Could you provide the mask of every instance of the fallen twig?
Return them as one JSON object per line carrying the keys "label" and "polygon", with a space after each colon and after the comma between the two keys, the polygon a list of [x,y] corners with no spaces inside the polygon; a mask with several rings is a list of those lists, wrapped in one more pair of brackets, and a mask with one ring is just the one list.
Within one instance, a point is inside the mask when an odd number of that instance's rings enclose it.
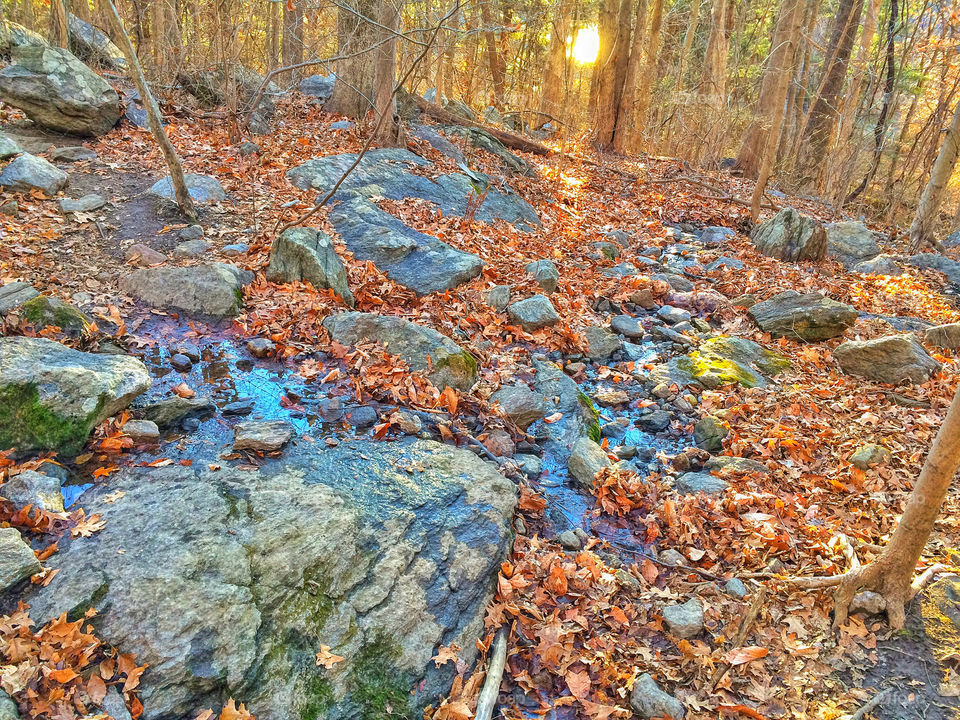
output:
{"label": "fallen twig", "polygon": [[499,693],[505,667],[507,643],[506,638],[506,628],[502,626],[495,636],[491,646],[488,663],[487,674],[482,688],[479,694],[474,720],[491,720]]}
{"label": "fallen twig", "polygon": [[892,688],[887,688],[876,695],[856,711],[853,715],[849,716],[848,720],[863,720],[866,716],[880,705],[892,691]]}
{"label": "fallen twig", "polygon": [[[766,598],[767,591],[765,586],[761,586],[754,596],[746,614],[744,615],[733,643],[733,647],[736,648],[743,646],[751,627],[756,620],[763,604]],[[711,691],[715,688],[732,666],[729,662],[724,661],[715,671],[710,680],[709,686]]]}

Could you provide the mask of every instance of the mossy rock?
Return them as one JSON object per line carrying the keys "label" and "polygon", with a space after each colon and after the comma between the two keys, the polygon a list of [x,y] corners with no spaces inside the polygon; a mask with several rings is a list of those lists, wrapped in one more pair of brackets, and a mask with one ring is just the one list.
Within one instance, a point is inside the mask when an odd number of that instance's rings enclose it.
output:
{"label": "mossy rock", "polygon": [[83,419],[71,419],[60,416],[41,403],[37,387],[32,384],[0,388],[0,448],[21,450],[37,448],[57,449],[69,455],[79,451],[91,431],[100,408]]}
{"label": "mossy rock", "polygon": [[40,295],[28,301],[22,305],[19,311],[22,317],[31,323],[37,328],[58,327],[64,332],[73,336],[81,335],[89,329],[91,323],[90,319],[75,307],[58,298],[44,295]]}
{"label": "mossy rock", "polygon": [[668,380],[682,385],[697,384],[707,388],[714,388],[736,382],[745,387],[765,387],[768,378],[790,369],[790,364],[787,359],[751,341],[741,338],[722,336],[706,341],[696,350],[685,356],[673,360],[667,365]]}

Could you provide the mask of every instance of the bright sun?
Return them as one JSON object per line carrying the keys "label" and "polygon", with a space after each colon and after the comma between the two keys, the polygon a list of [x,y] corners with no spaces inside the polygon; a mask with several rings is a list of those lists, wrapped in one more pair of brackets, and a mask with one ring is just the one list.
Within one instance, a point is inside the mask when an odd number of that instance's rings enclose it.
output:
{"label": "bright sun", "polygon": [[599,50],[599,42],[598,29],[596,25],[592,25],[581,28],[577,31],[569,51],[572,58],[579,64],[590,64],[596,61]]}

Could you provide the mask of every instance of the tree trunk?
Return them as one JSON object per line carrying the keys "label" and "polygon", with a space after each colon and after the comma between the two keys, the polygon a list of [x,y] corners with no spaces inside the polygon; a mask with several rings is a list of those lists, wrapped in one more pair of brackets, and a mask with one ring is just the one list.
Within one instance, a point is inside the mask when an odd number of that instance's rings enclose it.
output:
{"label": "tree trunk", "polygon": [[64,48],[68,48],[68,24],[67,19],[69,15],[69,5],[68,0],[51,0],[50,13],[50,44]]}
{"label": "tree trunk", "polygon": [[355,118],[363,118],[369,110],[376,106],[377,72],[380,44],[392,42],[392,38],[376,24],[376,19],[382,15],[381,4],[387,4],[387,0],[343,0],[338,10],[339,55],[355,54],[354,56],[339,62],[337,66],[337,78],[331,98],[325,105],[325,110]]}
{"label": "tree trunk", "polygon": [[700,95],[717,98],[715,102],[708,104],[722,105],[725,94],[726,65],[728,49],[727,37],[726,33],[728,4],[727,0],[714,0],[711,15],[711,29],[705,54],[701,78]]}
{"label": "tree trunk", "polygon": [[778,136],[783,117],[790,72],[795,48],[795,38],[801,0],[783,0],[773,36],[771,51],[767,59],[757,106],[757,113],[744,135],[735,168],[745,176],[753,178],[758,177],[764,154],[768,145],[768,135]]}
{"label": "tree trunk", "polygon": [[489,4],[489,0],[482,0],[480,4],[481,22],[483,26],[482,32],[485,45],[485,53],[488,66],[490,72],[493,92],[493,105],[499,108],[503,108],[506,78],[506,65],[500,54]]}
{"label": "tree trunk", "polygon": [[457,38],[460,19],[460,10],[458,4],[453,15],[449,18],[448,23],[451,29],[447,31],[447,40],[443,60],[444,67],[443,78],[443,88],[437,88],[437,103],[441,102],[441,93],[449,99],[454,98],[454,79],[455,57]]}
{"label": "tree trunk", "polygon": [[599,41],[599,50],[593,73],[590,105],[593,128],[591,139],[596,148],[603,149],[612,149],[623,90],[630,37],[631,16],[629,0],[603,0],[599,15],[598,29]]}
{"label": "tree trunk", "polygon": [[387,31],[397,31],[399,27],[399,14],[394,3],[387,0],[380,3],[380,13],[377,19],[384,34],[384,42],[374,52],[374,86],[373,91],[374,109],[378,119],[382,117],[382,122],[378,122],[374,140],[382,145],[394,146],[398,144],[399,136],[399,128],[395,118],[396,110],[394,87],[396,75],[396,50],[397,46],[396,35]]}
{"label": "tree trunk", "polygon": [[182,213],[191,220],[195,220],[197,216],[195,207],[185,182],[183,169],[176,151],[165,133],[159,108],[148,86],[136,54],[112,0],[101,0],[102,8],[106,11],[114,41],[117,43],[126,60],[130,76],[140,95],[148,120],[151,131],[161,149],[170,174],[177,203]]}
{"label": "tree trunk", "polygon": [[[566,75],[567,54],[566,41],[568,32],[567,17],[569,10],[565,1],[561,0],[557,5],[551,24],[550,41],[545,67],[540,104],[540,110],[555,118],[560,118],[564,115],[563,111],[564,79]],[[541,125],[548,120],[544,118],[537,125]]]}
{"label": "tree trunk", "polygon": [[266,42],[267,48],[267,70],[271,71],[278,67],[280,55],[280,37],[282,22],[280,16],[280,3],[268,2],[267,8],[268,18],[267,38]]}
{"label": "tree trunk", "polygon": [[641,75],[635,114],[635,127],[637,131],[634,142],[629,148],[635,152],[639,147],[636,142],[640,140],[640,134],[644,133],[646,129],[648,111],[653,87],[653,82],[657,75],[659,59],[664,0],[654,0],[644,60],[644,69]]}
{"label": "tree trunk", "polygon": [[643,44],[645,36],[648,10],[647,0],[638,0],[629,56],[625,73],[622,97],[618,111],[617,126],[613,147],[616,152],[625,154],[629,152],[639,128],[637,108],[639,97],[639,88],[643,58]]}
{"label": "tree trunk", "polygon": [[[283,4],[283,30],[281,54],[281,60],[284,67],[297,65],[303,62],[304,54],[303,31],[303,13],[302,0],[294,0]],[[291,73],[291,81],[296,82],[300,76],[300,71],[296,70]],[[338,28],[343,20],[344,10],[340,9],[338,13]]]}
{"label": "tree trunk", "polygon": [[[957,391],[928,454],[923,468],[896,529],[885,549],[873,562],[845,575],[835,595],[835,625],[839,627],[846,621],[849,605],[857,591],[864,589],[876,591],[885,598],[888,618],[892,629],[901,629],[905,621],[905,605],[913,596],[912,582],[916,567],[933,527],[943,501],[960,464],[960,392]],[[955,118],[960,117],[960,108]]]}
{"label": "tree trunk", "polygon": [[19,22],[32,31],[35,25],[35,19],[34,0],[22,0],[18,16]]}
{"label": "tree trunk", "polygon": [[[929,180],[921,196],[910,231],[910,253],[916,253],[924,243],[932,240],[937,214],[943,199],[943,192],[950,180],[960,152],[960,102],[958,102],[954,112],[952,122],[945,132],[938,156],[933,166]],[[953,437],[954,443],[960,445],[956,439],[959,435]]]}

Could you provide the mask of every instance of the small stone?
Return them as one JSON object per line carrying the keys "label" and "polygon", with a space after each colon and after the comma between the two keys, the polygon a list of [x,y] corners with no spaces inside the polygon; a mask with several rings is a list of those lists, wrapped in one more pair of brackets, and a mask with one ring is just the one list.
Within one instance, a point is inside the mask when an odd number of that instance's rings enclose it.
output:
{"label": "small stone", "polygon": [[127,262],[140,267],[147,267],[161,264],[167,260],[166,256],[150,247],[144,244],[138,243],[129,247],[126,253]]}
{"label": "small stone", "polygon": [[195,363],[200,361],[201,357],[200,349],[195,344],[188,342],[179,342],[170,347],[171,354],[180,354],[185,356]]}
{"label": "small stone", "polygon": [[207,397],[183,398],[174,395],[160,400],[144,407],[142,413],[143,418],[153,421],[161,428],[169,427],[192,416],[202,416],[211,414],[215,409],[213,401]]}
{"label": "small stone", "polygon": [[882,613],[886,610],[886,599],[881,595],[873,591],[863,591],[856,594],[850,603],[849,610],[850,613],[863,613],[869,615],[878,615]]}
{"label": "small stone", "polygon": [[494,429],[488,433],[483,442],[484,447],[492,454],[497,457],[511,457],[515,452],[515,444],[511,435],[503,429]]}
{"label": "small stone", "polygon": [[616,571],[615,576],[621,585],[638,591],[642,586],[639,580],[633,575],[623,568],[621,568]]}
{"label": "small stone", "polygon": [[401,432],[408,435],[417,435],[422,431],[423,423],[420,417],[414,413],[400,410],[393,415],[393,420],[397,425]]}
{"label": "small stone", "polygon": [[626,427],[623,422],[616,421],[612,422],[608,422],[601,426],[601,438],[608,438],[616,440],[624,437],[626,433]]}
{"label": "small stone", "polygon": [[259,154],[261,150],[260,146],[256,142],[247,141],[240,144],[238,148],[240,155],[244,157]]}
{"label": "small stone", "polygon": [[221,409],[221,414],[225,416],[246,416],[252,413],[255,407],[255,399],[248,397],[233,401],[224,405]]}
{"label": "small stone", "polygon": [[688,639],[702,632],[704,620],[704,609],[698,598],[692,598],[685,603],[684,604],[665,606],[662,613],[666,628],[673,634],[684,639]]}
{"label": "small stone", "polygon": [[526,272],[532,275],[540,287],[547,293],[551,293],[556,290],[559,278],[559,271],[551,260],[538,260],[530,263],[525,267]]}
{"label": "small stone", "polygon": [[723,492],[727,487],[726,481],[711,474],[704,472],[687,472],[682,475],[676,480],[675,485],[678,493],[695,495],[702,492],[708,495],[714,495]]}
{"label": "small stone", "polygon": [[251,450],[269,453],[278,451],[292,439],[294,432],[293,426],[284,421],[269,421],[265,422],[250,422],[237,425],[234,432],[234,451]]}
{"label": "small stone", "polygon": [[619,446],[614,446],[613,451],[619,460],[628,460],[636,457],[638,453],[638,449],[636,446],[628,445],[623,445]]}
{"label": "small stone", "polygon": [[673,397],[675,393],[673,391],[670,386],[665,383],[659,383],[652,389],[651,394],[655,397],[659,399],[667,400]]}
{"label": "small stone", "polygon": [[0,720],[21,720],[17,704],[13,700],[6,692],[0,689]]}
{"label": "small stone", "polygon": [[9,191],[20,192],[28,192],[39,190],[50,196],[55,195],[68,184],[68,175],[44,159],[24,152],[4,168],[0,175],[0,185]]}
{"label": "small stone", "polygon": [[330,124],[330,128],[334,130],[348,130],[353,128],[356,126],[353,122],[346,120],[342,120],[340,121],[336,121]]}
{"label": "small stone", "polygon": [[199,239],[204,237],[204,231],[202,226],[195,224],[187,226],[180,231],[178,236],[181,241],[186,241]]}
{"label": "small stone", "polygon": [[582,362],[571,362],[566,365],[564,369],[565,373],[570,376],[574,377],[586,371],[586,365]]}
{"label": "small stone", "polygon": [[343,409],[341,401],[335,397],[333,398],[325,398],[321,400],[318,406],[321,417],[328,422],[334,422],[340,420],[343,416]]}
{"label": "small stone", "polygon": [[542,460],[537,456],[532,454],[520,454],[515,457],[520,466],[520,469],[524,476],[530,479],[534,479],[539,478],[543,470]]}
{"label": "small stone", "polygon": [[725,583],[724,588],[725,592],[733,597],[741,599],[745,598],[748,592],[746,585],[740,580],[736,578],[731,578]]}
{"label": "small stone", "polygon": [[124,424],[122,429],[125,434],[136,442],[156,442],[160,437],[158,425],[150,420],[140,420],[130,420]]}
{"label": "small stone", "polygon": [[507,311],[511,321],[520,325],[522,329],[529,332],[554,325],[560,322],[560,318],[550,300],[545,295],[537,295],[514,303],[508,306]]}
{"label": "small stone", "polygon": [[620,350],[621,342],[619,336],[608,328],[604,327],[589,327],[584,332],[588,345],[588,353],[591,359],[596,360],[604,360],[610,357],[615,353]]}
{"label": "small stone", "polygon": [[64,505],[60,487],[60,480],[55,477],[31,470],[26,470],[12,477],[0,486],[0,495],[12,503],[17,510],[30,506],[50,512],[64,512]]}
{"label": "small stone", "polygon": [[248,352],[255,357],[263,359],[273,356],[276,350],[275,344],[270,340],[266,338],[255,338],[248,341],[246,345]]}
{"label": "small stone", "polygon": [[172,252],[173,256],[179,258],[192,258],[200,256],[210,248],[210,243],[201,238],[197,238],[183,242],[176,246]]}
{"label": "small stone", "polygon": [[23,539],[19,531],[14,528],[0,528],[0,593],[17,583],[40,571],[42,567],[30,547]]}
{"label": "small stone", "polygon": [[349,423],[359,429],[364,429],[372,426],[378,422],[378,415],[375,409],[370,406],[359,406],[346,411],[345,418]]}
{"label": "small stone", "polygon": [[182,372],[189,372],[192,368],[193,364],[189,357],[178,353],[172,356],[170,360],[170,366],[175,370]]}
{"label": "small stone", "polygon": [[657,305],[651,290],[647,288],[636,291],[629,298],[631,302],[647,311],[655,309]]}
{"label": "small stone", "polygon": [[668,717],[674,720],[682,720],[685,716],[686,711],[684,705],[678,700],[661,689],[649,674],[644,673],[635,680],[630,697],[630,705],[640,720],[646,720]]}
{"label": "small stone", "polygon": [[670,325],[674,325],[678,323],[689,321],[692,315],[686,310],[668,305],[664,305],[656,312],[659,317]]}
{"label": "small stone", "polygon": [[515,532],[519,535],[525,535],[527,531],[527,528],[523,518],[518,516],[513,520],[513,525]]}
{"label": "small stone", "polygon": [[105,715],[114,720],[132,720],[132,717],[119,690],[111,684],[108,688],[100,709]]}
{"label": "small stone", "polygon": [[19,203],[15,200],[10,200],[1,204],[0,205],[0,214],[10,217],[16,218],[19,217]]}
{"label": "small stone", "polygon": [[97,194],[92,193],[83,196],[79,199],[63,198],[59,201],[59,205],[61,212],[65,214],[74,213],[92,212],[101,208],[106,204],[106,199]]}
{"label": "small stone", "polygon": [[617,315],[611,319],[611,329],[629,339],[638,340],[643,338],[644,332],[640,322],[634,317],[627,315]]}
{"label": "small stone", "polygon": [[636,421],[639,427],[647,432],[656,433],[666,430],[670,425],[672,421],[672,415],[668,412],[664,410],[654,410],[653,412],[640,416]]}
{"label": "small stone", "polygon": [[729,430],[715,418],[707,416],[700,419],[694,426],[694,441],[697,446],[710,452],[716,452],[722,449],[722,445],[723,439],[728,435]]}
{"label": "small stone", "polygon": [[593,395],[594,400],[600,405],[604,407],[615,407],[620,405],[624,405],[630,402],[630,396],[626,391],[620,390],[615,390],[608,388],[599,388]]}
{"label": "small stone", "polygon": [[866,444],[858,449],[850,458],[850,462],[859,469],[866,470],[873,466],[889,460],[892,456],[889,450],[877,444]]}
{"label": "small stone", "polygon": [[97,159],[97,154],[94,150],[81,146],[70,146],[57,148],[51,151],[50,156],[52,160],[59,162],[73,163],[84,161],[91,161]]}
{"label": "small stone", "polygon": [[563,548],[567,550],[579,551],[581,549],[582,545],[580,538],[571,530],[566,530],[557,537],[558,541]]}
{"label": "small stone", "polygon": [[542,418],[547,414],[545,400],[541,394],[533,392],[524,383],[517,383],[516,385],[504,387],[492,395],[490,399],[492,403],[499,404],[504,413],[521,429],[525,429],[534,422]]}
{"label": "small stone", "polygon": [[508,285],[499,285],[492,288],[486,295],[486,303],[499,312],[503,312],[509,304],[511,296],[511,287]]}
{"label": "small stone", "polygon": [[602,469],[610,466],[611,462],[605,451],[595,442],[589,438],[582,437],[573,444],[568,461],[568,468],[571,475],[585,487],[592,489],[595,475]]}
{"label": "small stone", "polygon": [[221,251],[224,256],[231,257],[235,257],[247,254],[251,247],[245,243],[235,243],[223,247]]}
{"label": "small stone", "polygon": [[681,566],[686,564],[686,559],[682,553],[673,548],[669,548],[659,553],[658,558],[662,564],[673,567]]}
{"label": "small stone", "polygon": [[935,373],[942,369],[942,365],[929,355],[913,334],[902,334],[861,341],[847,341],[835,348],[833,354],[844,373],[863,377],[880,382],[894,384],[905,380],[913,384],[924,383]]}
{"label": "small stone", "polygon": [[41,294],[28,283],[20,282],[10,282],[0,286],[0,315],[4,315],[17,308],[21,307],[28,302],[39,296]]}

